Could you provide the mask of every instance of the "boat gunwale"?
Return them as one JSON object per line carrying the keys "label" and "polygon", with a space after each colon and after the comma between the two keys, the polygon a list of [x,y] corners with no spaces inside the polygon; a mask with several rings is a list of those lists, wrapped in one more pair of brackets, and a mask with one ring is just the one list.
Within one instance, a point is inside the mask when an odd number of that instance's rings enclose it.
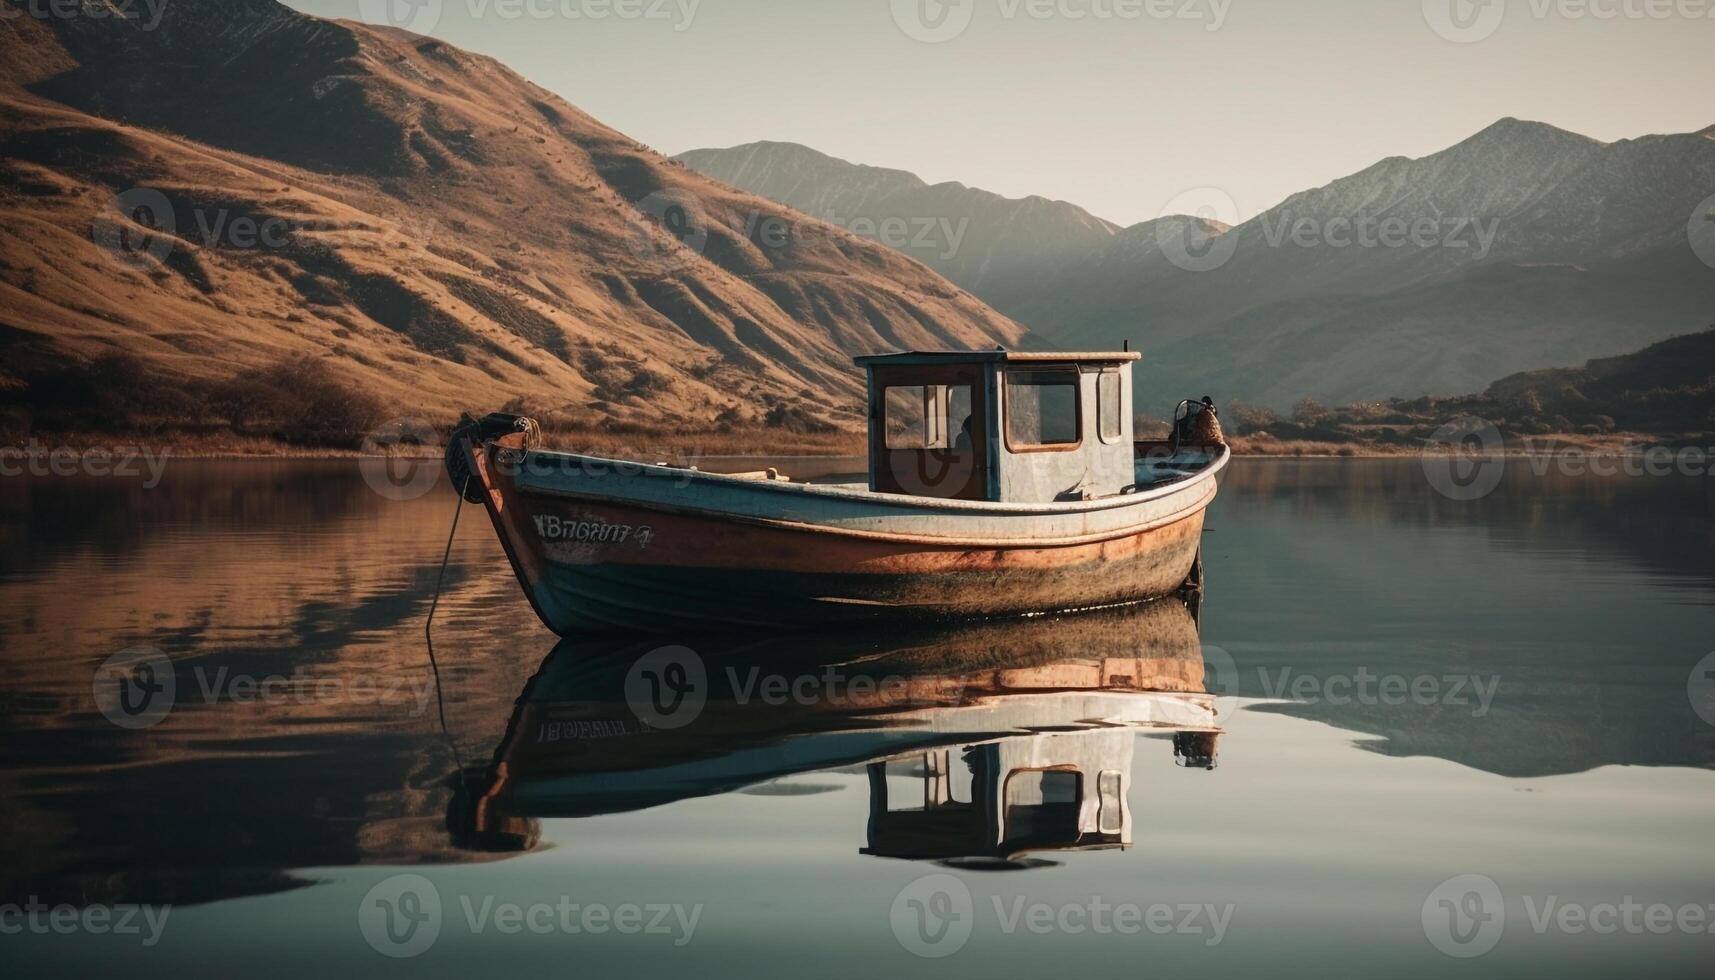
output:
{"label": "boat gunwale", "polygon": [[[540,449],[522,450],[525,460],[517,469],[527,469],[530,457],[546,457],[568,462],[587,470],[591,464],[610,468],[627,467],[639,478],[671,478],[692,484],[700,482],[764,492],[815,497],[901,509],[981,515],[1060,516],[1100,512],[1161,500],[1182,493],[1205,481],[1215,479],[1231,461],[1231,450],[1223,445],[1214,459],[1186,477],[1132,493],[1113,494],[1089,500],[1042,502],[1013,502],[979,501],[885,493],[846,486],[755,479],[658,464],[649,464],[592,455]],[[596,492],[549,486],[516,472],[502,472],[520,493],[562,496],[602,496],[621,502],[660,509],[673,506]],[[683,506],[685,512],[724,515],[728,512]],[[825,524],[810,524],[814,528],[836,530]]]}
{"label": "boat gunwale", "polygon": [[1190,505],[1160,518],[1110,529],[1057,537],[966,537],[869,530],[838,525],[762,517],[655,502],[589,494],[571,490],[546,489],[528,492],[546,496],[600,500],[662,513],[714,519],[740,524],[885,542],[966,550],[1059,548],[1093,544],[1130,537],[1173,525],[1204,509],[1215,494],[1212,489]]}

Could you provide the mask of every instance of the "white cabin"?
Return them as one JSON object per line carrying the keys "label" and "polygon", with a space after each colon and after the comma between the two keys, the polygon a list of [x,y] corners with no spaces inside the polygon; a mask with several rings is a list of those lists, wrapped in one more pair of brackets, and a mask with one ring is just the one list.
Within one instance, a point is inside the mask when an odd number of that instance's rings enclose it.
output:
{"label": "white cabin", "polygon": [[915,352],[856,358],[867,371],[870,489],[876,492],[1011,503],[1065,502],[1117,495],[1136,485],[1132,377],[1136,353],[1024,353],[998,350],[986,352]]}

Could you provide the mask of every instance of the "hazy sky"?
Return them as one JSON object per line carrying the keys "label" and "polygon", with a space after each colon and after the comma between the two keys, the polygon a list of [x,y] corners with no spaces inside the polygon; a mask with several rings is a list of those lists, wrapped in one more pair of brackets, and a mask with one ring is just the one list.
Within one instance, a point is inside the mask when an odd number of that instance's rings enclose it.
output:
{"label": "hazy sky", "polygon": [[[956,180],[1012,196],[1035,194],[1069,200],[1122,225],[1153,217],[1187,189],[1219,187],[1246,218],[1286,197],[1393,155],[1421,156],[1461,140],[1502,116],[1537,119],[1606,140],[1701,129],[1715,122],[1715,0],[574,0],[290,0],[290,5],[317,15],[379,21],[385,17],[500,60],[610,125],[666,153],[766,139],[797,141],[853,161],[908,169],[931,181]],[[1480,39],[1458,44],[1443,34]]]}

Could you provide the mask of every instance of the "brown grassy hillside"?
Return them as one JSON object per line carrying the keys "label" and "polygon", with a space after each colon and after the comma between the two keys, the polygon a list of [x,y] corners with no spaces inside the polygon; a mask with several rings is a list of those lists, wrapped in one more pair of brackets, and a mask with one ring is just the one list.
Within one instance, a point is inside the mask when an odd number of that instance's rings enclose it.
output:
{"label": "brown grassy hillside", "polygon": [[268,0],[175,0],[154,32],[114,18],[0,19],[0,391],[26,407],[88,362],[122,351],[138,386],[191,409],[243,370],[309,358],[330,377],[375,394],[391,413],[445,418],[462,408],[490,409],[518,398],[580,424],[775,425],[861,424],[855,354],[914,347],[987,347],[1018,342],[1024,329],[914,261],[825,225],[782,242],[751,240],[751,228],[804,217],[681,168],[487,58],[407,33],[306,17]]}

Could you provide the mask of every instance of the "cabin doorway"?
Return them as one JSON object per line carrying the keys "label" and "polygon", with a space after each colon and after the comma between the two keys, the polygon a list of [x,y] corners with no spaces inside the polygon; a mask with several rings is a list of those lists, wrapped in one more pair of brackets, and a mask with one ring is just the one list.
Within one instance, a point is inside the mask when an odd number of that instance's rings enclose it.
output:
{"label": "cabin doorway", "polygon": [[983,500],[989,499],[989,417],[983,372],[978,364],[938,366],[904,366],[875,369],[873,374],[871,439],[872,480],[875,491],[950,499]]}

